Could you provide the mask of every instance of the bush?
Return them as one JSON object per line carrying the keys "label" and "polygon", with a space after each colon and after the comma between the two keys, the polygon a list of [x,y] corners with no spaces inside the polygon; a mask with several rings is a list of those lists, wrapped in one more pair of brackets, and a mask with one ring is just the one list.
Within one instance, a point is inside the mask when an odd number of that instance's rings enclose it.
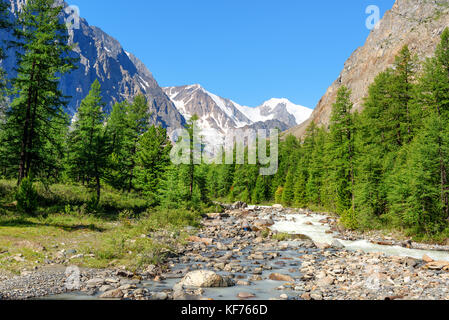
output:
{"label": "bush", "polygon": [[359,228],[359,223],[357,217],[357,215],[353,209],[351,208],[352,209],[345,210],[341,216],[340,219],[340,223],[346,228],[352,230],[354,230]]}
{"label": "bush", "polygon": [[282,186],[279,186],[275,194],[275,201],[277,204],[281,204],[282,202],[282,200],[284,189]]}
{"label": "bush", "polygon": [[22,212],[28,214],[33,214],[37,208],[38,202],[38,195],[37,191],[33,188],[33,182],[31,178],[27,177],[22,180],[17,192],[15,196],[17,203],[17,209]]}

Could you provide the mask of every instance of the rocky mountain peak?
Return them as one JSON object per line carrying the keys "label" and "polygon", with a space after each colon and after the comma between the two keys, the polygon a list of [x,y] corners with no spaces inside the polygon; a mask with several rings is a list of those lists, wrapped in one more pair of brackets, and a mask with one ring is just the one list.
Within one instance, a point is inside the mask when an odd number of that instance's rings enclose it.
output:
{"label": "rocky mountain peak", "polygon": [[444,28],[449,25],[449,0],[397,0],[391,10],[387,11],[377,27],[371,31],[364,46],[356,49],[346,62],[340,75],[337,79],[329,88],[319,102],[309,120],[299,126],[286,131],[299,137],[303,135],[308,125],[313,121],[319,125],[328,125],[332,107],[335,100],[337,91],[341,85],[345,85],[352,90],[352,98],[355,110],[361,110],[363,106],[363,98],[367,95],[368,88],[378,74],[392,65],[396,56],[404,45],[408,45],[412,53],[417,55],[422,60],[432,55],[435,49]]}
{"label": "rocky mountain peak", "polygon": [[[185,125],[185,120],[159,86],[151,73],[139,59],[130,53],[125,51],[119,42],[99,28],[94,26],[90,26],[85,19],[81,18],[79,28],[69,30],[69,42],[77,45],[73,51],[73,56],[79,58],[78,68],[70,73],[63,76],[61,80],[61,89],[65,95],[72,97],[67,109],[68,114],[75,114],[83,98],[88,94],[91,85],[97,78],[101,84],[103,97],[110,111],[113,104],[118,101],[131,100],[138,94],[142,93],[147,97],[149,104],[149,111],[152,115],[152,122],[167,127],[179,127]],[[14,76],[14,67],[16,63],[14,52],[10,49],[7,60],[0,62],[10,76]],[[9,0],[11,4],[11,14],[13,19],[26,1],[24,0]],[[0,30],[0,38],[7,39],[12,36]],[[62,17],[67,18],[68,14],[63,11]],[[68,6],[64,1],[58,0],[64,6]]]}

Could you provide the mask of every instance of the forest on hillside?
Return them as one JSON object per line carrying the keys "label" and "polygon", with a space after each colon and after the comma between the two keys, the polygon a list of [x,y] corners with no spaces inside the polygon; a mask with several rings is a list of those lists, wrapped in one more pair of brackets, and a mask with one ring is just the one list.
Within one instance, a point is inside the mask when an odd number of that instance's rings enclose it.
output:
{"label": "forest on hillside", "polygon": [[[1,71],[0,172],[2,179],[18,184],[13,191],[18,211],[31,215],[37,214],[49,203],[37,190],[37,186],[62,185],[85,188],[89,195],[85,201],[92,212],[104,209],[103,190],[111,190],[122,195],[130,194],[144,201],[147,208],[185,209],[200,212],[215,200],[226,202],[241,201],[254,204],[279,203],[289,207],[311,207],[336,213],[345,227],[352,229],[397,228],[413,234],[432,237],[447,236],[449,231],[449,29],[445,30],[433,57],[421,63],[404,46],[392,67],[378,75],[370,87],[362,112],[352,112],[351,93],[344,85],[339,89],[329,127],[310,126],[301,141],[292,136],[283,137],[279,145],[279,171],[273,176],[259,175],[260,165],[239,164],[219,165],[203,163],[175,165],[170,162],[171,145],[166,129],[149,124],[148,103],[143,95],[136,96],[134,100],[115,103],[110,114],[106,114],[99,82],[95,80],[73,119],[64,111],[70,97],[63,96],[58,87],[60,76],[74,69],[75,61],[70,57],[66,26],[58,20],[61,7],[53,7],[51,0],[29,0],[14,26],[6,18],[6,6],[2,1],[0,27],[11,30],[15,39],[4,45],[14,48],[17,54],[17,75],[13,78]],[[196,119],[192,117],[187,127],[190,133]]]}

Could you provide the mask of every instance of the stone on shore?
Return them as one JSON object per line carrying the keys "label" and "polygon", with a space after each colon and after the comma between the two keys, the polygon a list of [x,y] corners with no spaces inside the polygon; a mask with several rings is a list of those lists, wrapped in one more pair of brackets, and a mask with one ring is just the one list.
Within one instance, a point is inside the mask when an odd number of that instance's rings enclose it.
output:
{"label": "stone on shore", "polygon": [[182,285],[186,287],[198,287],[202,288],[215,287],[227,287],[235,285],[232,280],[223,277],[212,271],[204,270],[193,271],[188,273],[181,281]]}
{"label": "stone on shore", "polygon": [[288,275],[284,275],[279,273],[271,273],[269,277],[270,280],[278,281],[293,282],[295,281],[294,278]]}

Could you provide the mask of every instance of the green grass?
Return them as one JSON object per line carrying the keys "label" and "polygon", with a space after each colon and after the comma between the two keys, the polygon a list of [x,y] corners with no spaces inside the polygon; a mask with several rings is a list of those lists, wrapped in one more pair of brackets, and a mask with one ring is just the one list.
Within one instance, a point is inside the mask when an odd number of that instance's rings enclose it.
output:
{"label": "green grass", "polygon": [[184,241],[188,234],[185,227],[190,226],[195,228],[200,226],[200,214],[181,209],[173,210],[157,208],[147,208],[147,201],[132,193],[121,193],[109,188],[102,189],[102,198],[99,207],[94,210],[89,209],[90,191],[80,185],[53,185],[48,188],[37,182],[35,187],[39,195],[39,209],[32,215],[25,215],[17,212],[14,200],[15,182],[0,180],[0,270],[16,274],[40,265],[46,260],[58,261],[59,252],[64,249],[77,254],[68,253],[67,258],[82,253],[84,257],[70,260],[67,264],[75,264],[81,267],[101,268],[119,266],[124,266],[131,270],[144,269],[146,265],[160,263],[173,248]]}

